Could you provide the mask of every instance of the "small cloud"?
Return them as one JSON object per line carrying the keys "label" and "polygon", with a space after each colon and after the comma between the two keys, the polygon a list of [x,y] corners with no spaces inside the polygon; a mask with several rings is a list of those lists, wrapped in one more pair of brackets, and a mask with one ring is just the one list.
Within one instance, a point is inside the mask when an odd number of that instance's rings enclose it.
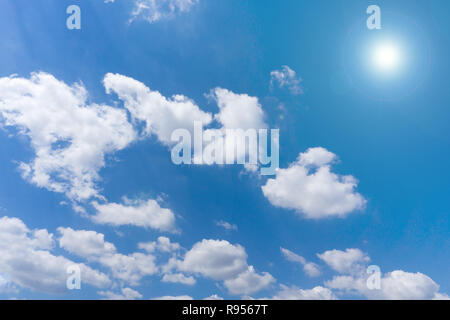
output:
{"label": "small cloud", "polygon": [[303,94],[303,90],[300,84],[303,80],[299,77],[297,77],[296,72],[287,66],[285,65],[279,70],[275,70],[270,72],[271,78],[270,85],[272,89],[275,84],[278,84],[278,87],[281,88],[285,87],[294,95],[298,95]]}
{"label": "small cloud", "polygon": [[179,14],[189,12],[194,5],[198,4],[199,0],[136,0],[135,5],[130,22],[132,22],[137,19],[141,19],[146,21],[150,23],[154,23],[161,20],[165,20],[170,19],[174,17]]}
{"label": "small cloud", "polygon": [[228,222],[221,220],[220,221],[216,221],[216,225],[222,227],[227,230],[230,230],[237,231],[238,229],[237,225],[233,224],[231,224]]}
{"label": "small cloud", "polygon": [[287,260],[292,262],[301,264],[303,267],[304,271],[308,276],[312,277],[316,277],[320,275],[321,273],[319,268],[315,263],[309,262],[303,257],[287,249],[280,247],[281,252],[285,258]]}

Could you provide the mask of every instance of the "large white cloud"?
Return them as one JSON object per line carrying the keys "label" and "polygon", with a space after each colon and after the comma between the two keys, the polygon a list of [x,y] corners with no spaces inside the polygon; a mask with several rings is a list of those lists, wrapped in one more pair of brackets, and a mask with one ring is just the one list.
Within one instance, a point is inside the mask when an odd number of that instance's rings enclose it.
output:
{"label": "large white cloud", "polygon": [[245,130],[250,129],[260,129],[267,128],[264,118],[265,116],[264,112],[256,97],[253,97],[246,94],[238,94],[222,88],[216,88],[209,95],[215,99],[219,108],[219,113],[215,114],[214,118],[221,124],[223,129],[241,129]]}
{"label": "large white cloud", "polygon": [[355,191],[357,185],[357,181],[352,175],[342,176],[331,172],[331,165],[337,156],[323,148],[311,148],[304,153],[300,153],[298,159],[287,168],[277,170],[275,178],[269,179],[262,189],[265,196],[273,205],[288,209],[293,209],[300,213],[305,217],[311,219],[317,219],[335,216],[343,217],[356,210],[360,210],[364,208],[366,201],[360,194]]}
{"label": "large white cloud", "polygon": [[[401,270],[397,270],[384,274],[380,273],[376,274],[370,273],[369,275],[366,270],[370,257],[359,249],[348,249],[344,251],[338,250],[330,250],[318,255],[320,259],[327,263],[331,268],[344,275],[335,276],[330,280],[324,282],[326,286],[340,293],[346,293],[351,295],[362,296],[371,299],[399,300],[428,299],[445,299],[446,295],[439,292],[439,285],[433,281],[430,277],[420,272],[412,273]],[[379,276],[379,287],[374,286],[370,278]],[[371,286],[367,283],[370,282]]]}
{"label": "large white cloud", "polygon": [[107,275],[91,268],[82,263],[77,263],[62,256],[57,256],[51,253],[54,244],[53,235],[44,229],[34,230],[30,230],[20,219],[7,217],[2,217],[0,220],[0,273],[6,274],[9,280],[20,287],[26,288],[42,292],[61,294],[67,292],[66,283],[68,275],[67,271],[69,266],[79,265],[81,273],[81,279],[82,283],[86,283],[100,288],[104,288],[111,285],[111,281]]}
{"label": "large white cloud", "polygon": [[265,272],[260,274],[256,272],[253,266],[248,266],[247,261],[247,255],[244,248],[238,244],[234,245],[224,240],[211,240],[205,239],[195,244],[187,253],[182,260],[172,259],[169,263],[168,270],[174,268],[184,272],[199,275],[216,280],[222,280],[224,285],[232,295],[247,295],[261,290],[267,287],[276,280],[269,273]]}
{"label": "large white cloud", "polygon": [[[104,199],[99,192],[100,169],[105,166],[105,157],[125,148],[135,141],[154,135],[160,142],[169,147],[175,143],[170,139],[174,129],[185,129],[193,132],[194,122],[200,122],[205,134],[219,132],[223,135],[227,129],[257,129],[266,128],[263,110],[256,97],[251,97],[246,94],[237,94],[223,88],[216,88],[209,94],[218,103],[219,111],[214,117],[219,125],[218,128],[205,129],[213,120],[212,114],[203,111],[190,99],[182,95],[175,95],[169,98],[149,89],[146,85],[134,79],[122,75],[109,73],[104,76],[103,83],[107,93],[115,93],[124,104],[124,108],[107,106],[90,102],[87,91],[82,84],[69,85],[46,73],[41,72],[32,74],[30,79],[13,77],[0,78],[0,125],[15,128],[17,133],[28,137],[34,152],[34,158],[28,162],[21,162],[19,166],[23,177],[34,184],[52,191],[63,193],[71,200],[76,210],[85,211],[84,202],[93,197]],[[129,206],[110,203],[98,205],[99,214],[93,218],[99,223],[124,224],[136,224],[168,231],[173,225],[173,215],[169,210],[161,208],[152,200],[143,205],[150,214],[142,214],[140,205]],[[228,155],[236,146],[235,136],[227,137],[225,147]],[[241,158],[245,154],[237,154],[234,159]],[[246,169],[257,169],[247,165]],[[210,143],[205,139],[205,147]],[[140,133],[135,132],[142,128]]]}
{"label": "large white cloud", "polygon": [[111,243],[104,241],[104,235],[94,231],[78,230],[74,230],[71,228],[67,228],[59,227],[58,231],[61,235],[59,241],[59,245],[67,251],[82,257],[91,258],[95,258],[107,254],[111,254],[116,252],[115,246]]}
{"label": "large white cloud", "polygon": [[[211,164],[214,163],[220,164],[227,163],[245,163],[244,169],[248,171],[255,171],[258,167],[257,163],[259,150],[258,147],[258,129],[267,129],[268,127],[265,121],[265,113],[257,98],[244,94],[238,94],[223,88],[215,88],[208,96],[216,101],[220,111],[214,115],[214,118],[220,126],[217,128],[210,128],[205,130],[204,135],[204,140],[210,137],[205,143],[205,150],[212,149],[218,145],[223,146],[223,155],[216,155],[210,160],[203,159],[203,163]],[[201,163],[196,157],[195,163]],[[253,160],[256,163],[248,163]],[[241,143],[246,144],[241,146]]]}
{"label": "large white cloud", "polygon": [[132,201],[126,200],[124,204],[112,203],[101,204],[97,202],[92,203],[97,212],[90,218],[96,223],[114,225],[112,226],[132,225],[142,227],[155,229],[168,232],[176,232],[175,221],[175,215],[170,209],[162,208],[160,206],[156,200],[151,199],[146,201],[141,200],[137,201]]}
{"label": "large white cloud", "polygon": [[138,285],[140,280],[144,277],[149,275],[153,275],[158,272],[158,268],[155,256],[151,254],[137,252],[126,255],[117,252],[115,246],[111,243],[104,241],[104,235],[94,231],[80,230],[74,230],[70,228],[59,228],[60,236],[59,241],[59,245],[67,251],[71,253],[87,259],[94,262],[97,262],[110,269],[113,278],[127,283],[131,285]]}
{"label": "large white cloud", "polygon": [[134,120],[145,123],[144,135],[149,135],[153,134],[157,137],[159,141],[166,145],[171,145],[171,134],[176,129],[182,128],[192,131],[194,126],[194,121],[198,121],[206,125],[212,121],[212,115],[203,111],[190,99],[182,95],[175,95],[171,98],[166,98],[157,91],[152,91],[142,83],[132,78],[117,74],[108,73],[103,80],[107,93],[115,93],[124,103],[125,108],[130,112]]}
{"label": "large white cloud", "polygon": [[368,299],[387,300],[418,300],[441,299],[446,299],[447,295],[439,292],[439,285],[428,276],[420,272],[414,273],[408,272],[401,270],[396,270],[381,276],[380,289],[368,289],[366,276],[362,275],[358,275],[352,276],[348,275],[344,276],[336,276],[331,280],[324,282],[328,287],[341,292],[359,296],[363,296]]}
{"label": "large white cloud", "polygon": [[197,273],[209,278],[216,280],[223,280],[232,278],[236,276],[247,269],[247,255],[244,248],[239,245],[233,245],[224,240],[209,240],[205,239],[200,242],[196,243],[185,255],[184,259],[179,264],[179,269],[188,272]]}
{"label": "large white cloud", "polygon": [[40,72],[32,74],[30,79],[10,77],[0,78],[0,124],[17,129],[19,133],[28,137],[36,156],[28,163],[21,162],[20,168],[24,177],[34,184],[52,191],[65,193],[70,199],[81,200],[99,195],[95,183],[99,178],[98,172],[105,164],[105,155],[123,149],[135,139],[135,133],[132,126],[127,120],[126,111],[104,105],[88,103],[88,95],[82,84],[68,85],[47,73]]}

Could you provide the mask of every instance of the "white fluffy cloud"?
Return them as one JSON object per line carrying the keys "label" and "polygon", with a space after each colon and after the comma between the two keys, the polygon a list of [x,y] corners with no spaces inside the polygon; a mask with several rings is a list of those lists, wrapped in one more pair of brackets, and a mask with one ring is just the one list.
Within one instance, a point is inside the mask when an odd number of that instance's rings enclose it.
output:
{"label": "white fluffy cloud", "polygon": [[[91,103],[86,90],[82,84],[69,85],[46,73],[40,72],[31,74],[30,79],[13,77],[0,78],[0,126],[11,128],[16,133],[28,137],[35,154],[30,162],[21,162],[19,166],[23,177],[34,184],[52,191],[63,193],[73,202],[74,209],[85,212],[84,202],[94,197],[106,200],[101,195],[97,184],[100,180],[99,172],[105,165],[105,157],[125,148],[138,139],[153,135],[163,144],[169,147],[174,144],[170,139],[174,129],[185,129],[193,131],[194,122],[200,122],[205,127],[212,124],[213,116],[209,113],[203,111],[190,99],[182,95],[177,95],[167,98],[138,81],[122,75],[109,73],[104,76],[103,83],[107,93],[115,93],[123,103],[124,108]],[[204,133],[220,132],[224,134],[227,129],[255,129],[266,128],[263,110],[256,97],[251,97],[245,94],[237,94],[223,88],[216,88],[209,95],[218,103],[219,111],[214,117],[221,127],[214,129],[206,129]],[[114,225],[133,224],[168,231],[173,227],[173,214],[167,209],[160,208],[156,201],[150,200],[135,205],[101,204],[95,203],[99,212],[94,218],[98,223],[109,223]],[[234,150],[236,144],[235,137],[226,137],[225,150]],[[245,167],[250,170],[256,168],[249,166]],[[243,156],[235,154],[235,159]],[[137,134],[138,128],[144,128]],[[205,138],[205,146],[209,143]],[[132,123],[127,120],[129,115]]]}
{"label": "white fluffy cloud", "polygon": [[332,280],[324,282],[328,287],[338,291],[355,295],[362,295],[368,299],[387,300],[417,300],[440,299],[445,299],[446,295],[439,292],[439,285],[426,275],[418,272],[414,273],[406,272],[402,270],[396,270],[381,276],[380,289],[369,290],[366,284],[366,278],[364,275],[354,276],[335,276]]}
{"label": "white fluffy cloud", "polygon": [[336,300],[337,298],[333,292],[330,289],[319,286],[317,286],[311,289],[306,290],[295,287],[289,287],[284,285],[280,285],[281,289],[276,293],[272,299],[277,300]]}
{"label": "white fluffy cloud", "polygon": [[430,277],[420,272],[414,273],[408,272],[401,270],[396,270],[383,275],[380,273],[380,289],[369,289],[367,282],[370,275],[366,273],[366,268],[370,258],[367,254],[358,249],[348,249],[344,251],[336,250],[330,250],[318,255],[320,259],[327,263],[332,269],[344,275],[335,276],[330,280],[325,282],[326,286],[340,293],[345,293],[358,296],[362,296],[371,299],[395,300],[434,299],[442,299],[446,297],[444,293],[439,293],[439,285],[433,281]]}
{"label": "white fluffy cloud", "polygon": [[76,263],[62,256],[58,256],[54,255],[50,252],[54,245],[53,235],[48,233],[46,229],[33,230],[29,230],[23,222],[16,218],[2,217],[0,220],[0,273],[8,275],[8,279],[20,287],[31,289],[37,291],[61,294],[66,292],[67,269],[69,266],[78,265],[81,271],[82,283],[86,283],[101,288],[107,287],[111,284],[111,280],[104,274],[81,263]]}
{"label": "white fluffy cloud", "polygon": [[170,209],[162,208],[160,206],[156,200],[151,199],[146,201],[132,201],[126,200],[124,204],[112,203],[101,204],[97,202],[92,203],[95,208],[97,213],[91,217],[92,221],[99,224],[107,224],[115,226],[130,225],[155,229],[168,232],[176,232],[175,223],[175,215]]}
{"label": "white fluffy cloud", "polygon": [[127,118],[126,111],[104,105],[91,104],[87,103],[88,95],[82,84],[68,85],[49,74],[40,72],[32,74],[30,79],[9,77],[0,78],[0,120],[3,125],[16,128],[19,133],[28,137],[36,156],[28,163],[21,162],[20,167],[23,177],[34,184],[52,191],[65,193],[70,199],[81,200],[99,195],[94,183],[99,179],[98,172],[105,164],[105,155],[123,149],[135,139],[135,133]]}
{"label": "white fluffy cloud", "polygon": [[212,116],[208,113],[204,112],[190,99],[182,95],[175,95],[171,98],[166,98],[157,91],[152,91],[142,83],[134,79],[122,75],[116,74],[108,73],[103,80],[107,93],[115,93],[124,103],[125,108],[130,112],[134,120],[145,123],[144,135],[149,135],[153,134],[157,137],[159,141],[166,145],[171,145],[171,134],[175,129],[184,128],[193,131],[194,121],[202,122],[205,125],[212,121]]}
{"label": "white fluffy cloud", "polygon": [[246,94],[237,94],[226,89],[221,88],[217,88],[212,91],[210,96],[215,99],[219,108],[219,112],[214,117],[222,126],[223,129],[241,129],[245,130],[250,129],[260,129],[267,128],[267,125],[264,120],[264,112],[256,97],[252,97]]}
{"label": "white fluffy cloud", "polygon": [[195,244],[187,253],[182,260],[176,260],[172,259],[169,263],[169,268],[176,268],[187,273],[192,273],[216,280],[222,280],[224,285],[231,294],[236,294],[246,295],[264,289],[276,280],[268,273],[259,274],[255,271],[253,266],[248,266],[247,261],[247,255],[244,248],[238,244],[234,245],[224,240],[209,240],[205,239]]}
{"label": "white fluffy cloud", "polygon": [[143,297],[139,292],[130,288],[122,288],[120,293],[115,293],[111,291],[102,291],[98,292],[99,295],[105,297],[105,299],[110,300],[133,300],[142,299]]}
{"label": "white fluffy cloud", "polygon": [[237,277],[232,279],[228,279],[224,281],[224,286],[228,289],[231,294],[240,295],[248,295],[261,290],[267,287],[276,280],[271,275],[266,272],[259,274],[255,271],[253,266],[249,266],[245,272],[240,273]]}
{"label": "white fluffy cloud", "polygon": [[115,246],[111,243],[104,241],[104,235],[93,231],[77,230],[77,231],[70,228],[65,228],[61,227],[57,229],[61,236],[59,240],[59,245],[67,251],[82,257],[89,258],[93,258],[101,256],[107,254],[111,254],[116,252]]}
{"label": "white fluffy cloud", "polygon": [[[238,94],[222,88],[215,88],[208,96],[216,102],[219,108],[219,112],[214,115],[214,118],[220,126],[219,128],[209,128],[204,131],[204,136],[205,150],[211,148],[213,151],[217,145],[223,146],[223,155],[216,155],[208,162],[217,163],[232,163],[243,162],[247,158],[257,161],[258,157],[258,130],[269,128],[265,121],[265,114],[259,102],[257,97],[253,97],[246,94]],[[244,169],[248,171],[256,171],[258,167],[255,163],[252,164],[246,163]],[[240,141],[239,141],[237,129],[243,134],[245,140],[246,146],[239,147]],[[193,162],[202,162],[196,158]],[[207,163],[207,159],[203,159],[203,163]]]}
{"label": "white fluffy cloud", "polygon": [[162,281],[163,282],[178,283],[188,285],[194,285],[196,282],[195,278],[191,276],[186,276],[181,273],[168,273],[163,276]]}
{"label": "white fluffy cloud", "polygon": [[281,251],[284,257],[289,261],[299,263],[303,266],[304,271],[308,276],[312,277],[316,277],[320,275],[321,273],[319,268],[317,264],[310,262],[309,262],[303,257],[289,250],[284,248],[280,248]]}
{"label": "white fluffy cloud", "polygon": [[[143,132],[143,136],[155,135],[161,143],[167,146],[175,145],[170,136],[177,129],[187,129],[193,137],[194,121],[202,124],[204,144],[205,150],[217,144],[224,146],[224,152],[233,162],[247,155],[250,150],[238,150],[242,153],[234,154],[237,142],[235,136],[227,133],[226,129],[241,129],[245,131],[249,129],[260,129],[267,128],[264,118],[265,114],[256,97],[252,97],[246,94],[238,94],[222,88],[216,88],[210,92],[209,97],[215,100],[219,108],[219,112],[213,116],[220,126],[220,128],[205,128],[212,124],[213,117],[211,114],[203,111],[190,99],[182,95],[175,95],[170,98],[166,98],[157,91],[153,91],[139,81],[122,75],[108,73],[104,79],[104,85],[108,93],[115,93],[124,103],[125,108],[130,112],[134,122],[143,123],[145,128]],[[210,161],[200,159],[200,155],[195,154],[193,159],[196,164],[224,163],[224,159],[216,159],[217,155]],[[252,137],[251,145],[256,145],[256,137]],[[255,170],[255,167],[248,166],[245,168]]]}
{"label": "white fluffy cloud", "polygon": [[138,244],[139,248],[151,253],[152,252],[159,251],[168,253],[175,252],[181,249],[181,247],[179,243],[170,242],[172,241],[167,237],[162,236],[158,237],[157,241],[151,242],[142,242]]}
{"label": "white fluffy cloud", "polygon": [[135,7],[132,13],[131,21],[138,19],[142,19],[152,23],[162,20],[173,18],[177,14],[185,13],[191,10],[191,8],[199,2],[199,0],[135,0]]}
{"label": "white fluffy cloud", "polygon": [[366,264],[370,259],[367,254],[363,253],[360,249],[350,248],[344,251],[333,249],[335,250],[328,250],[321,254],[317,254],[318,257],[331,267],[331,268],[340,273],[347,274],[358,272],[360,272],[362,267],[366,265]]}
{"label": "white fluffy cloud", "polygon": [[265,196],[273,205],[288,209],[293,209],[310,219],[317,219],[335,216],[343,217],[356,210],[360,210],[364,208],[366,201],[360,194],[355,191],[357,184],[357,180],[351,175],[341,176],[331,172],[331,165],[337,156],[323,148],[311,148],[305,153],[300,153],[297,161],[291,164],[289,168],[277,170],[276,177],[268,180],[266,184],[262,186],[262,190]]}
{"label": "white fluffy cloud", "polygon": [[233,245],[224,240],[207,240],[205,239],[200,242],[196,243],[185,255],[184,259],[179,264],[179,269],[186,272],[197,273],[209,278],[216,280],[223,280],[232,278],[236,276],[247,269],[247,262],[246,264],[247,255],[244,248],[239,245]]}
{"label": "white fluffy cloud", "polygon": [[300,84],[302,80],[301,78],[297,77],[296,72],[289,67],[285,65],[279,70],[275,70],[270,72],[271,78],[270,84],[272,88],[276,83],[280,88],[285,87],[294,95],[302,94],[303,90]]}
{"label": "white fluffy cloud", "polygon": [[[94,231],[78,230],[73,230],[69,228],[58,228],[61,235],[59,239],[59,245],[67,251],[84,258],[97,262],[110,269],[113,277],[118,280],[123,281],[132,285],[138,285],[140,280],[145,276],[152,275],[158,272],[158,268],[155,261],[157,259],[152,255],[138,252],[125,255],[116,252],[115,246],[111,243],[104,241],[104,235]],[[91,244],[94,248],[90,248]]]}

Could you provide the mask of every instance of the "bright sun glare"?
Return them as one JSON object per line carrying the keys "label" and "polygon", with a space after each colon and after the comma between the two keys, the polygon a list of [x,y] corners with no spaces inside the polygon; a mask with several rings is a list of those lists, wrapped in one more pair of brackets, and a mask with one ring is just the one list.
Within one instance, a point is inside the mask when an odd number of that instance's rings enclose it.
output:
{"label": "bright sun glare", "polygon": [[391,44],[380,44],[374,49],[373,54],[373,61],[377,69],[381,71],[392,71],[398,67],[400,62],[400,50],[395,45]]}

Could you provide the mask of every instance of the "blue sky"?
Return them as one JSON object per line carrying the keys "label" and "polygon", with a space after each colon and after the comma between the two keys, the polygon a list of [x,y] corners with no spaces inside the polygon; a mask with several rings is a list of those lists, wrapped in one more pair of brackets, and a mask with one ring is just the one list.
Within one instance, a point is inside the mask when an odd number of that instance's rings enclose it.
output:
{"label": "blue sky", "polygon": [[[24,243],[14,249],[1,248],[0,274],[5,280],[0,289],[0,298],[46,298],[67,299],[190,297],[201,299],[214,295],[224,298],[268,297],[289,298],[443,298],[450,292],[449,210],[450,172],[449,92],[447,86],[450,44],[448,36],[450,4],[445,1],[377,1],[382,17],[382,30],[368,30],[366,9],[372,1],[180,1],[187,6],[168,11],[167,2],[133,17],[136,0],[42,1],[6,0],[0,4],[0,209],[4,244],[19,238]],[[269,128],[280,128],[280,174],[269,177],[246,171],[241,165],[173,165],[168,147],[156,131],[146,135],[141,132],[145,121],[131,113],[124,97],[130,89],[137,96],[142,85],[168,99],[177,94],[190,98],[198,108],[190,112],[219,114],[220,97],[210,98],[214,88],[226,88],[228,97],[256,97]],[[54,176],[38,184],[39,168],[26,178],[19,170],[20,163],[32,163],[39,151],[44,161],[49,150],[36,143],[44,131],[53,137],[79,121],[81,126],[59,141],[63,146],[79,138],[80,127],[99,125],[99,113],[86,123],[69,100],[55,94],[77,84],[86,90],[85,108],[95,108],[95,104],[110,106],[104,112],[112,115],[116,109],[123,118],[109,133],[97,128],[85,128],[100,133],[82,141],[80,160],[58,159],[61,172],[70,173],[61,192],[51,187]],[[177,231],[157,227],[149,220],[144,227],[135,223],[98,223],[93,217],[103,210],[125,216],[132,210],[146,218],[143,204],[152,202],[158,210],[168,209],[173,215]],[[55,257],[82,264],[82,290],[65,290],[65,268],[29,262],[24,256],[28,251],[41,256],[43,250]],[[395,72],[377,72],[370,61],[374,45],[389,42],[401,47],[400,66]],[[92,182],[96,193],[86,197],[73,197],[73,172],[78,165],[99,175]],[[301,176],[307,157],[332,157],[329,162],[309,164],[332,180],[326,187],[316,176]],[[366,290],[366,266],[377,265],[382,271],[381,290]],[[75,3],[81,8],[81,30],[66,29],[66,8]],[[50,122],[43,116],[52,104],[57,119],[60,107],[75,119]],[[142,100],[130,98],[132,106],[144,109],[156,103],[156,97],[143,94]],[[339,179],[349,175],[355,178],[353,187],[341,194],[337,187],[351,184]],[[32,73],[50,76],[34,83],[38,91],[32,91]],[[158,236],[178,245],[163,249]],[[101,156],[83,160],[90,150],[99,150]],[[116,144],[115,134],[127,141],[108,150],[110,144]],[[48,236],[37,238],[33,230],[47,230]],[[50,88],[48,96],[38,97],[39,88]],[[276,75],[287,76],[287,70],[295,72],[283,83]],[[243,104],[242,113],[254,111],[255,106]],[[221,220],[237,227],[228,229],[217,224]],[[115,270],[123,257],[125,273]],[[213,268],[204,267],[206,260],[219,263]],[[307,181],[321,190],[308,192]],[[305,264],[317,271],[312,277],[306,270]],[[138,243],[153,243],[147,251]],[[30,104],[41,111],[29,114]],[[18,112],[24,117],[17,119],[10,112]],[[162,281],[171,277],[187,281]],[[293,177],[289,184],[282,174]],[[161,18],[149,19],[157,11]],[[88,253],[91,245],[99,250]]]}

